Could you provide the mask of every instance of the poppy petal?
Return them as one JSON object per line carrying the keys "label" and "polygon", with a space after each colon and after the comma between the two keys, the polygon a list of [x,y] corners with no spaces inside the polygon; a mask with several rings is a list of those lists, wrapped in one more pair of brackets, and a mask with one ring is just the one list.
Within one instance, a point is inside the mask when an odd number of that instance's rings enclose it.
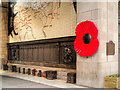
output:
{"label": "poppy petal", "polygon": [[[81,23],[77,25],[76,30],[75,32],[77,37],[74,43],[74,47],[76,52],[81,56],[90,56],[94,54],[97,50],[99,46],[99,41],[97,37],[98,35],[98,30],[96,26],[93,22],[89,21],[83,21],[85,22],[81,22]],[[86,33],[90,35],[91,36],[91,40],[88,44],[84,43],[83,38]]]}

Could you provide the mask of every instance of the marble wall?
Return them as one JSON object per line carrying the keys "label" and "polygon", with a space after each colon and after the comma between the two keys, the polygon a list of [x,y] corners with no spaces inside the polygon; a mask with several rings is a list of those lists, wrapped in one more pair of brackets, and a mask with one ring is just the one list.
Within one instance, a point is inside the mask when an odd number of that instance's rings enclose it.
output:
{"label": "marble wall", "polygon": [[[87,58],[86,57],[82,57],[78,55],[77,56],[77,83],[78,85],[82,85],[91,87],[102,88],[104,87],[104,76],[117,73],[118,71],[118,3],[116,2],[79,2],[78,5],[77,23],[87,20],[93,21],[97,26],[98,28],[98,35],[99,43],[100,43],[98,51],[92,56]],[[106,43],[110,42],[108,41],[113,41],[115,44],[115,55],[106,55]]]}
{"label": "marble wall", "polygon": [[[2,34],[0,33],[0,69],[2,69],[1,65],[2,67],[2,57],[1,59],[2,55]],[[2,20],[2,13],[0,13],[0,21]],[[2,26],[0,22],[0,30],[1,31],[2,31],[2,27],[1,26]],[[0,12],[2,12],[2,8],[0,8]]]}

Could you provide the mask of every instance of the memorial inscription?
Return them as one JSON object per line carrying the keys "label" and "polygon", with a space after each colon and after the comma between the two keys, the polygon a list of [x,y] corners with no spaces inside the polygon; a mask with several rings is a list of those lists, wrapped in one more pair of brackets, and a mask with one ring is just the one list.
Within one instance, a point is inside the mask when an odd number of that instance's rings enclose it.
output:
{"label": "memorial inscription", "polygon": [[115,55],[115,43],[113,41],[109,41],[107,44],[106,49],[106,55]]}

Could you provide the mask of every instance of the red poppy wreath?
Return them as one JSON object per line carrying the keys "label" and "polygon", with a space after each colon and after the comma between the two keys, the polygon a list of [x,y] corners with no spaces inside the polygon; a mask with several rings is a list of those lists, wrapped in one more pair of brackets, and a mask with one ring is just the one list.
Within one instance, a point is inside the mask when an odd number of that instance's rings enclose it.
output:
{"label": "red poppy wreath", "polygon": [[96,26],[93,22],[89,21],[83,21],[85,22],[80,22],[82,23],[78,24],[75,31],[76,35],[77,38],[75,39],[74,46],[75,50],[80,56],[84,56],[87,57],[93,55],[97,50],[99,46],[99,41],[97,37],[98,37],[98,30]]}

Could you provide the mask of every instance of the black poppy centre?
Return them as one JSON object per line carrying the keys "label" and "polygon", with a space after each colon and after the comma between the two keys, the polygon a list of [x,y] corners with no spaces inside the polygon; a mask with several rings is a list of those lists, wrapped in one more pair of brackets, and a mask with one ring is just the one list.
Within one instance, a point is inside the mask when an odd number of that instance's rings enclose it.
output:
{"label": "black poppy centre", "polygon": [[89,44],[91,41],[91,35],[87,33],[83,36],[83,41],[85,44]]}

